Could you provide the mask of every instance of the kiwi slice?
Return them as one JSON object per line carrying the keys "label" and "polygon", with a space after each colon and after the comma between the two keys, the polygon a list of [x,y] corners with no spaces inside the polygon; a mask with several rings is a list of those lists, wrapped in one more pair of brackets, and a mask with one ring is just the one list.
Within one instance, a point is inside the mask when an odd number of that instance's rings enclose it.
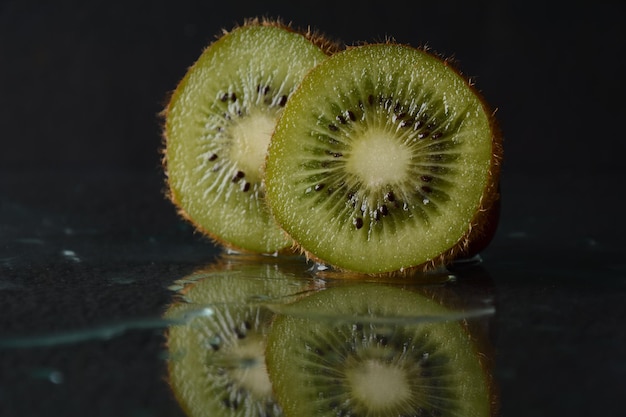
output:
{"label": "kiwi slice", "polygon": [[171,305],[164,316],[173,323],[168,329],[167,334],[169,383],[181,407],[190,417],[203,416],[263,416],[268,417],[282,415],[281,410],[274,399],[264,359],[266,338],[274,313],[265,307],[264,303],[280,304],[294,301],[316,285],[312,280],[305,278],[306,263],[301,260],[261,257],[241,259],[237,256],[224,256],[216,265],[195,272],[176,283],[184,286],[179,301]]}
{"label": "kiwi slice", "polygon": [[475,417],[492,415],[494,411],[490,372],[484,365],[482,356],[456,313],[419,293],[388,285],[366,283],[332,287],[303,299],[284,309],[274,322],[268,340],[266,355],[268,369],[276,397],[286,416],[301,417],[349,416],[370,417],[403,416]]}
{"label": "kiwi slice", "polygon": [[391,272],[413,267],[439,265],[464,252],[471,242],[483,238],[488,218],[498,197],[498,178],[501,153],[500,137],[491,113],[469,82],[446,62],[427,52],[408,46],[392,44],[374,44],[355,47],[337,53],[311,70],[291,97],[280,118],[268,150],[265,175],[267,200],[277,221],[310,257],[342,269],[372,274]]}
{"label": "kiwi slice", "polygon": [[291,242],[274,222],[266,208],[262,169],[268,144],[277,119],[296,86],[307,71],[325,58],[334,44],[313,33],[301,34],[278,22],[256,19],[226,33],[206,49],[177,86],[164,112],[165,120],[164,135],[165,139],[164,162],[170,198],[179,209],[182,216],[189,220],[200,230],[221,244],[235,249],[266,253],[273,253],[289,246]]}

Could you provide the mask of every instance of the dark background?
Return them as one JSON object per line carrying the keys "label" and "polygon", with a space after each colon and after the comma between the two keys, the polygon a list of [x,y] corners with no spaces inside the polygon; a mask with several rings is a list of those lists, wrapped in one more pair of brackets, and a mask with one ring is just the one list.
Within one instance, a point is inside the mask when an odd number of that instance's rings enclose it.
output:
{"label": "dark background", "polygon": [[621,79],[626,72],[624,3],[585,5],[542,2],[460,1],[364,2],[262,2],[246,3],[179,0],[175,2],[138,1],[42,2],[4,0],[0,5],[0,130],[1,134],[0,171],[62,170],[153,171],[159,167],[160,121],[157,115],[163,107],[166,97],[206,45],[224,29],[253,16],[279,16],[299,27],[311,26],[348,44],[394,37],[398,42],[429,46],[435,52],[455,57],[461,70],[473,79],[497,113],[506,141],[506,173],[553,175],[562,171],[584,176],[594,172],[619,172],[626,147],[620,124],[626,117],[626,84]]}
{"label": "dark background", "polygon": [[[626,248],[621,237],[625,229],[623,202],[626,104],[626,32],[624,3],[584,5],[575,3],[481,1],[341,2],[288,2],[134,1],[44,2],[0,0],[0,416],[182,416],[166,385],[162,327],[153,321],[173,297],[168,285],[212,260],[218,250],[181,221],[163,194],[163,176],[160,165],[161,121],[158,116],[167,96],[201,52],[221,31],[254,16],[281,17],[297,26],[311,26],[349,44],[395,38],[398,42],[429,46],[433,50],[456,59],[460,69],[473,80],[495,109],[505,138],[505,160],[502,179],[503,209],[499,232],[483,256],[497,306],[493,329],[496,355],[496,380],[501,392],[502,416],[623,416],[621,399],[625,386]],[[59,335],[83,337],[75,342],[63,342]]]}

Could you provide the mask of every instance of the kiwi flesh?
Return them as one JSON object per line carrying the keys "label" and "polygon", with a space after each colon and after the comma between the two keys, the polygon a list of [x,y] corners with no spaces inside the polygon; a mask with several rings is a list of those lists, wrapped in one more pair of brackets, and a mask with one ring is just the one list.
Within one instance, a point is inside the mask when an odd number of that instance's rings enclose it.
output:
{"label": "kiwi flesh", "polygon": [[495,405],[489,368],[485,366],[482,354],[454,312],[418,292],[388,285],[363,283],[335,286],[302,299],[287,308],[275,319],[268,337],[266,361],[277,400],[288,417],[326,416],[379,417],[394,416],[485,417],[494,415]]}
{"label": "kiwi flesh", "polygon": [[291,242],[274,222],[266,207],[262,168],[268,144],[277,119],[295,88],[307,71],[326,58],[335,44],[312,32],[300,33],[277,21],[253,19],[226,33],[206,48],[175,89],[164,112],[164,162],[169,197],[178,208],[181,215],[217,242],[233,249],[264,253],[273,253],[291,246]]}
{"label": "kiwi flesh", "polygon": [[212,416],[262,416],[267,417],[283,415],[281,409],[274,398],[265,363],[265,350],[266,338],[274,313],[264,306],[266,302],[275,305],[294,301],[315,287],[315,283],[305,275],[307,265],[300,259],[275,258],[256,256],[225,255],[215,264],[199,270],[175,283],[183,287],[176,302],[169,307],[164,317],[172,323],[167,331],[168,365],[168,380],[172,390],[182,409],[189,417]]}
{"label": "kiwi flesh", "polygon": [[306,75],[281,114],[269,147],[265,168],[266,199],[276,220],[309,257],[337,268],[369,274],[381,274],[419,267],[426,268],[443,264],[476,248],[484,247],[493,229],[487,225],[497,211],[499,170],[502,151],[500,136],[493,115],[472,85],[446,61],[426,51],[408,46],[385,43],[353,47],[335,54],[315,67]]}

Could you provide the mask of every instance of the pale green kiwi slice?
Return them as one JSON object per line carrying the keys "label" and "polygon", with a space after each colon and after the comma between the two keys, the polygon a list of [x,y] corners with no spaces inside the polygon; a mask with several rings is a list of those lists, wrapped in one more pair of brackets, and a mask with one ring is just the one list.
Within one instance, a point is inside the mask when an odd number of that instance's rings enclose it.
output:
{"label": "pale green kiwi slice", "polygon": [[305,277],[306,264],[302,260],[289,262],[281,258],[271,258],[241,259],[237,256],[227,256],[211,267],[196,272],[180,281],[184,286],[180,299],[169,307],[164,316],[173,323],[167,330],[168,364],[169,383],[181,407],[189,417],[218,417],[222,416],[271,417],[283,415],[281,409],[275,401],[265,363],[265,347],[267,334],[274,314],[265,306],[265,302],[277,305],[297,299],[315,286],[312,280]]}
{"label": "pale green kiwi slice", "polygon": [[481,361],[481,354],[455,313],[419,293],[391,286],[378,284],[354,284],[329,288],[296,302],[275,319],[268,340],[266,355],[268,370],[277,400],[287,417],[324,417],[347,416],[370,417],[406,416],[469,417],[487,417],[492,415],[494,399],[489,371]]}
{"label": "pale green kiwi slice", "polygon": [[268,144],[277,118],[304,74],[326,57],[325,49],[318,46],[324,42],[296,32],[277,23],[254,20],[225,34],[204,51],[176,88],[165,111],[165,138],[164,161],[170,197],[184,217],[191,221],[197,228],[222,244],[235,249],[266,253],[276,252],[291,245],[290,241],[273,221],[266,207],[262,168]]}
{"label": "pale green kiwi slice", "polygon": [[356,47],[337,53],[311,70],[291,97],[279,121],[269,147],[266,168],[267,200],[278,223],[311,257],[342,269],[372,274],[391,272],[422,265],[440,263],[463,250],[483,226],[484,214],[497,197],[498,169],[500,157],[500,141],[491,113],[466,79],[438,57],[412,47],[392,44],[376,44]]}

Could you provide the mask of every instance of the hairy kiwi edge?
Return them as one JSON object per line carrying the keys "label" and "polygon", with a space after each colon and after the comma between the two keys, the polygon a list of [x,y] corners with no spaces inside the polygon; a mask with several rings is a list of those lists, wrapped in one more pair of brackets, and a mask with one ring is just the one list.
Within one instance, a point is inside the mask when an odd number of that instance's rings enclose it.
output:
{"label": "hairy kiwi edge", "polygon": [[425,51],[437,56],[468,85],[471,90],[477,97],[487,114],[492,134],[492,150],[490,167],[487,174],[488,175],[487,184],[482,196],[478,209],[469,224],[468,231],[453,247],[422,267],[428,269],[446,264],[453,260],[465,257],[470,258],[477,255],[487,247],[495,235],[499,223],[501,203],[500,178],[503,158],[503,137],[501,129],[496,119],[497,109],[492,109],[481,92],[477,88],[471,77],[466,76],[459,68],[452,58],[445,58],[426,50]]}
{"label": "hairy kiwi edge", "polygon": [[470,81],[457,71],[460,76],[464,78],[474,93],[479,99],[489,119],[492,135],[492,150],[490,167],[487,174],[488,178],[486,187],[484,191],[478,208],[473,218],[470,222],[466,234],[450,249],[422,267],[427,270],[438,266],[445,265],[451,261],[461,258],[470,258],[477,255],[487,247],[496,234],[500,216],[501,199],[500,184],[500,178],[503,156],[502,134],[495,117],[495,112],[490,109],[483,97]]}
{"label": "hairy kiwi edge", "polygon": [[[162,170],[165,174],[165,178],[162,193],[176,208],[177,214],[185,221],[194,227],[195,231],[208,238],[218,245],[237,252],[250,253],[255,252],[241,248],[226,241],[195,222],[191,217],[182,207],[181,203],[172,190],[169,180],[167,165],[167,147],[166,122],[174,93],[185,78],[184,76],[174,89],[167,93],[162,104],[163,109],[157,115],[161,122],[161,145],[160,149]],[[223,36],[239,28],[254,26],[276,27],[302,36],[318,47],[328,56],[346,47],[338,40],[333,39],[310,27],[304,29],[293,27],[291,23],[285,23],[281,18],[255,17],[244,19],[243,24],[236,24],[231,30],[223,29],[215,36],[215,40],[219,40]],[[292,254],[298,252],[296,246],[292,244],[278,251],[279,254]],[[211,42],[205,49],[211,46]]]}
{"label": "hairy kiwi edge", "polygon": [[[455,259],[470,258],[478,254],[487,247],[495,235],[499,221],[500,211],[500,175],[503,157],[503,138],[501,130],[495,116],[496,111],[491,109],[481,92],[477,89],[472,79],[461,72],[452,58],[447,58],[431,50],[426,46],[415,47],[410,45],[406,45],[420,50],[440,60],[466,83],[479,100],[488,117],[492,135],[492,150],[490,167],[487,173],[487,184],[480,201],[479,206],[474,216],[468,225],[467,232],[449,249],[438,256],[422,264],[396,271],[368,274],[346,270],[332,265],[327,265],[339,272],[346,272],[345,277],[361,279],[365,276],[384,278],[409,278],[417,272],[429,272],[445,266]],[[308,260],[322,264],[327,264],[324,260],[320,259],[295,242],[294,251],[299,251]],[[398,44],[392,39],[387,39],[384,44]],[[357,46],[370,45],[366,41]]]}

